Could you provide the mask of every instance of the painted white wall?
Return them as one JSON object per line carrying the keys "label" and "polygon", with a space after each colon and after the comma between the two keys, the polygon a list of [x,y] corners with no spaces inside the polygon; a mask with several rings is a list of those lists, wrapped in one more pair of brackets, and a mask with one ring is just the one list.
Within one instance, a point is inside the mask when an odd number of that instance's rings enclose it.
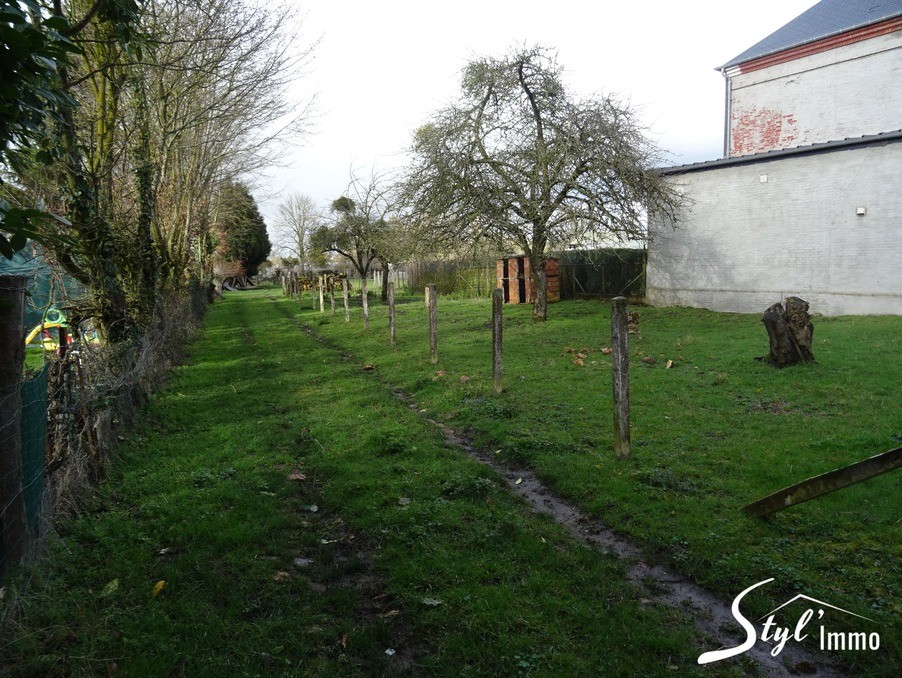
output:
{"label": "painted white wall", "polygon": [[[795,295],[808,301],[812,312],[827,315],[902,314],[902,192],[899,179],[902,174],[902,142],[716,168],[670,177],[693,203],[683,213],[675,229],[652,222],[647,266],[647,299],[652,305],[701,307],[722,311],[760,313],[783,297]],[[868,211],[863,217],[855,213],[860,206]]]}
{"label": "painted white wall", "polygon": [[902,129],[902,30],[745,74],[734,75],[731,80],[730,129],[730,156],[738,156]]}

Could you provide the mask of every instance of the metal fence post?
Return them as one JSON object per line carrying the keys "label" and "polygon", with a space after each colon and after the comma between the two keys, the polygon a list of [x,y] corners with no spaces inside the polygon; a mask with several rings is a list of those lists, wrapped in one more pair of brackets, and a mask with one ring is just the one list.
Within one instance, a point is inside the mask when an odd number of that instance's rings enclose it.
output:
{"label": "metal fence post", "polygon": [[22,451],[21,418],[22,414],[21,393],[24,359],[24,296],[26,285],[26,276],[0,276],[0,572],[18,564],[27,552],[28,544],[27,520],[22,485]]}

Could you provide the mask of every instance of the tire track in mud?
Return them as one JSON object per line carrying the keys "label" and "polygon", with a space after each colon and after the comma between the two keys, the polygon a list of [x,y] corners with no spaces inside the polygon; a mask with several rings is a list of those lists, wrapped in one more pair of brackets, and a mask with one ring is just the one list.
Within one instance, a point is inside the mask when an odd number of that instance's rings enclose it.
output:
{"label": "tire track in mud", "polygon": [[[640,589],[649,601],[690,613],[699,632],[713,639],[712,650],[738,646],[745,640],[731,611],[731,604],[663,565],[648,562],[639,546],[616,533],[601,521],[589,517],[572,503],[558,496],[531,470],[500,462],[491,452],[478,448],[468,436],[431,417],[424,418],[438,428],[448,445],[463,452],[477,461],[491,468],[503,478],[510,489],[525,500],[535,512],[549,516],[575,536],[602,551],[617,556],[626,566],[628,580]],[[786,644],[777,657],[771,655],[772,646],[759,641],[744,655],[752,660],[763,674],[769,676],[793,676],[808,674],[831,677],[849,675],[828,659],[797,644]],[[347,361],[356,357],[344,347],[317,332],[314,328],[291,316],[291,321],[315,341],[337,352]],[[393,396],[419,415],[424,416],[412,396],[385,381],[375,370],[371,374]]]}

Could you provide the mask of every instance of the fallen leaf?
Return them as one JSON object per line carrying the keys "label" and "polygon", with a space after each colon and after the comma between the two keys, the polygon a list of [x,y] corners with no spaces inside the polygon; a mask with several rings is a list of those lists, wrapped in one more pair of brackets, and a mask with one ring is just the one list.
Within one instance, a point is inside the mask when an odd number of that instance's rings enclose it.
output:
{"label": "fallen leaf", "polygon": [[298,470],[295,470],[286,477],[290,480],[297,481],[306,481],[306,475],[302,473]]}
{"label": "fallen leaf", "polygon": [[374,366],[370,364],[365,364],[362,369],[365,371],[369,371],[374,370]]}
{"label": "fallen leaf", "polygon": [[164,580],[157,581],[152,590],[152,597],[155,598],[159,596],[162,591],[166,588],[167,582]]}
{"label": "fallen leaf", "polygon": [[300,557],[296,557],[293,561],[294,565],[298,567],[307,567],[311,565],[313,561],[310,559]]}
{"label": "fallen leaf", "polygon": [[607,355],[611,355],[613,351],[613,349],[609,347],[606,347],[601,349],[602,354]]}
{"label": "fallen leaf", "polygon": [[581,352],[576,354],[576,358],[579,359],[583,360],[588,357],[588,354],[584,352]]}
{"label": "fallen leaf", "polygon": [[395,610],[391,610],[381,615],[384,618],[389,618],[399,615],[400,611],[396,609]]}
{"label": "fallen leaf", "polygon": [[385,654],[389,656],[393,656],[395,654],[395,650],[392,648],[388,648],[385,650]]}
{"label": "fallen leaf", "polygon": [[674,363],[673,360],[668,360],[665,364],[665,368],[668,369],[672,368]]}
{"label": "fallen leaf", "polygon": [[642,358],[642,362],[644,362],[648,364],[653,364],[657,361],[651,356],[646,356]]}
{"label": "fallen leaf", "polygon": [[347,647],[347,634],[342,634],[338,641],[338,643],[341,647],[346,649]]}
{"label": "fallen leaf", "polygon": [[107,597],[111,595],[117,591],[119,587],[120,580],[117,578],[115,578],[106,585],[100,594],[101,598]]}
{"label": "fallen leaf", "polygon": [[572,361],[573,364],[579,366],[584,366],[584,364],[585,364],[583,360],[579,358],[574,358]]}
{"label": "fallen leaf", "polygon": [[311,505],[306,505],[302,506],[303,509],[309,512],[314,513],[318,512],[319,509],[317,505],[313,504],[309,504]]}
{"label": "fallen leaf", "polygon": [[440,370],[435,373],[437,377],[438,376],[445,376],[446,374],[447,373],[443,370]]}
{"label": "fallen leaf", "polygon": [[402,497],[398,499],[398,504],[402,506],[405,506],[410,504],[411,503],[411,499],[406,497]]}
{"label": "fallen leaf", "polygon": [[467,383],[471,380],[470,379],[468,376],[464,375],[463,374],[460,378],[460,383],[466,384]]}
{"label": "fallen leaf", "polygon": [[441,605],[442,601],[432,598],[423,598],[421,602],[428,606],[436,606]]}
{"label": "fallen leaf", "polygon": [[289,573],[285,571],[277,571],[273,577],[273,580],[277,583],[285,583],[289,581],[291,577]]}
{"label": "fallen leaf", "polygon": [[522,477],[520,478],[519,478],[515,481],[515,485],[520,485],[523,481]]}
{"label": "fallen leaf", "polygon": [[158,555],[161,556],[166,556],[174,554],[176,551],[176,549],[172,547],[164,547],[158,551]]}

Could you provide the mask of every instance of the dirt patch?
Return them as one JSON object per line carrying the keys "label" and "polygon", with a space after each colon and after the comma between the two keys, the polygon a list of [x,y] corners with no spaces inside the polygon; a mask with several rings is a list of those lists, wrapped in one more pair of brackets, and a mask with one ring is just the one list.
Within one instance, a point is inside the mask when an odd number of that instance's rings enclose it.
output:
{"label": "dirt patch", "polygon": [[[435,419],[426,418],[441,431],[447,443],[496,471],[513,491],[525,499],[536,512],[550,516],[577,537],[623,560],[627,566],[627,578],[651,601],[689,613],[701,633],[713,639],[714,646],[705,649],[712,650],[740,645],[745,639],[730,609],[731,603],[723,600],[665,566],[648,562],[639,546],[619,535],[601,522],[590,518],[571,503],[557,496],[530,469],[503,464],[488,450],[479,449],[468,436]],[[743,656],[750,658],[765,676],[790,676],[813,673],[828,677],[848,675],[824,657],[799,646],[787,644],[776,658],[770,655],[771,646],[759,642]],[[296,321],[301,329],[319,343],[335,350],[347,359],[355,359],[345,348],[320,335],[312,328]],[[375,370],[373,375],[396,397],[421,416],[420,408],[408,394],[386,384]]]}

